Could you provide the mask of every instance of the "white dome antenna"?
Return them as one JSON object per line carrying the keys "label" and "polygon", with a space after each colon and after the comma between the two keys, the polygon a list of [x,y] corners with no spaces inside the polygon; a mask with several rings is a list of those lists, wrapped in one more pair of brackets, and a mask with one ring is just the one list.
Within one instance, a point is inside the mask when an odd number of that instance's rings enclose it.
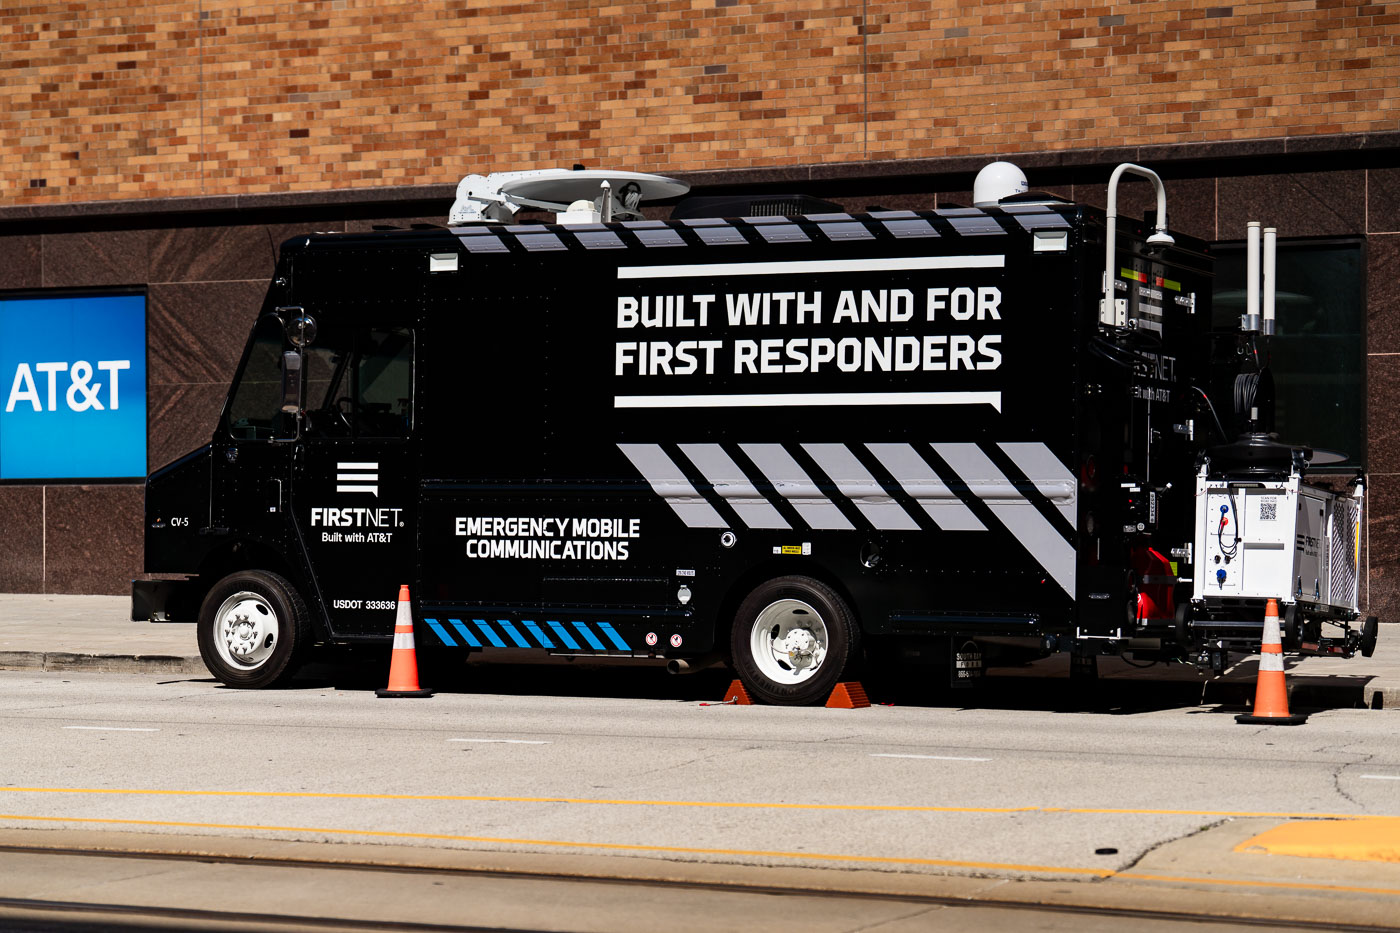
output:
{"label": "white dome antenna", "polygon": [[1025,174],[1019,167],[1012,163],[1004,161],[996,161],[987,165],[980,170],[974,182],[973,193],[974,206],[980,208],[995,207],[1006,197],[1027,192],[1028,182]]}

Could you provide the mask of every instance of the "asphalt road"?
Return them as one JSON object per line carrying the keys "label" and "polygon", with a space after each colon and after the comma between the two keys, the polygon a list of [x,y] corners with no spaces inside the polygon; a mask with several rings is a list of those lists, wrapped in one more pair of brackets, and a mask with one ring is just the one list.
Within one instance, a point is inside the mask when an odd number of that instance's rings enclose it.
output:
{"label": "asphalt road", "polygon": [[82,833],[86,838],[200,839],[202,845],[329,843],[338,857],[389,858],[552,859],[548,864],[587,865],[589,874],[705,871],[729,881],[819,870],[825,887],[892,883],[1029,885],[1048,897],[1060,890],[1100,900],[1134,886],[1159,905],[1201,903],[1206,892],[1235,891],[1269,916],[1284,916],[1284,906],[1259,908],[1259,887],[1275,885],[1282,905],[1326,916],[1340,908],[1390,923],[1400,902],[1400,861],[1340,860],[1237,852],[1251,837],[1291,818],[1400,816],[1400,718],[1388,711],[1329,710],[1294,728],[1246,727],[1207,707],[1148,706],[1096,714],[1063,709],[880,706],[859,710],[716,706],[685,698],[574,696],[444,693],[427,700],[382,700],[370,690],[316,685],[275,692],[235,691],[202,679],[0,672],[0,830]]}

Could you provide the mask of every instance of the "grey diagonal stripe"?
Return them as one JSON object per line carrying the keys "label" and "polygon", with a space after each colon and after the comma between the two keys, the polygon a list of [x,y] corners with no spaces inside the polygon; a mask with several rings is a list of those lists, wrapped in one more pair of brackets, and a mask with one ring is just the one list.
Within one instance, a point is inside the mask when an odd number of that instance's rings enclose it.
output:
{"label": "grey diagonal stripe", "polygon": [[1061,513],[1071,526],[1076,526],[1076,507],[1077,483],[1074,474],[1042,443],[999,443],[998,445],[1035,486],[1038,492],[1043,496]]}
{"label": "grey diagonal stripe", "polygon": [[865,445],[900,485],[925,511],[938,527],[948,530],[985,531],[985,527],[976,516],[938,476],[922,457],[908,443],[872,443]]}
{"label": "grey diagonal stripe", "polygon": [[918,524],[888,493],[859,461],[848,447],[842,444],[825,444],[809,443],[801,446],[836,485],[839,492],[848,498],[877,530],[919,530]]}
{"label": "grey diagonal stripe", "polygon": [[757,489],[741,469],[719,444],[680,444],[679,448],[748,527],[758,529],[790,529],[790,525],[777,510]]}
{"label": "grey diagonal stripe", "polygon": [[835,505],[821,493],[817,486],[786,450],[779,444],[740,444],[741,448],[782,496],[789,501],[805,522],[813,529],[850,530],[854,527]]}
{"label": "grey diagonal stripe", "polygon": [[729,525],[691,484],[677,466],[657,444],[617,444],[618,448],[631,462],[656,492],[688,527],[702,527],[723,528]]}
{"label": "grey diagonal stripe", "polygon": [[975,443],[933,443],[932,448],[958,475],[974,494],[986,504],[994,515],[1073,599],[1075,595],[1075,553],[1073,547],[1037,509],[1034,505],[1023,497]]}

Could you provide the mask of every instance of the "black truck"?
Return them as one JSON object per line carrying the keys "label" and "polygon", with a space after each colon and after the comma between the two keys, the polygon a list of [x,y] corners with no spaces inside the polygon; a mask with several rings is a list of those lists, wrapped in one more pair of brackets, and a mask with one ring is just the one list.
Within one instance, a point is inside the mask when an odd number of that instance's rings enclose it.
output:
{"label": "black truck", "polygon": [[[1101,210],[1026,193],[984,207],[813,214],[556,223],[471,222],[445,228],[306,235],[287,241],[210,443],[152,474],[147,481],[145,572],[184,578],[134,581],[133,619],[197,620],[200,650],[212,673],[229,686],[265,687],[285,680],[315,645],[389,644],[399,584],[410,584],[419,651],[671,660],[675,669],[727,661],[756,698],[775,703],[817,703],[853,667],[903,652],[951,667],[996,644],[1175,661],[1258,644],[1261,605],[1194,599],[1191,563],[1204,450],[1225,439],[1202,399],[1213,265],[1204,244],[1136,221],[1114,225]],[[1192,607],[1216,622],[1245,621],[1246,628],[1195,629]],[[1342,619],[1347,654],[1361,642]]]}

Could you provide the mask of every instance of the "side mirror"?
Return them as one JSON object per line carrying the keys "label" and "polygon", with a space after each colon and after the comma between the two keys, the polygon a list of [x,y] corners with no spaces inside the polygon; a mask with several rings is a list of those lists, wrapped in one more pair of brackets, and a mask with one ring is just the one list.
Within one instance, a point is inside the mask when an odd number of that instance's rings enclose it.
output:
{"label": "side mirror", "polygon": [[282,353],[282,400],[281,411],[294,414],[302,411],[303,403],[301,374],[303,359],[302,354],[294,350],[289,350]]}

